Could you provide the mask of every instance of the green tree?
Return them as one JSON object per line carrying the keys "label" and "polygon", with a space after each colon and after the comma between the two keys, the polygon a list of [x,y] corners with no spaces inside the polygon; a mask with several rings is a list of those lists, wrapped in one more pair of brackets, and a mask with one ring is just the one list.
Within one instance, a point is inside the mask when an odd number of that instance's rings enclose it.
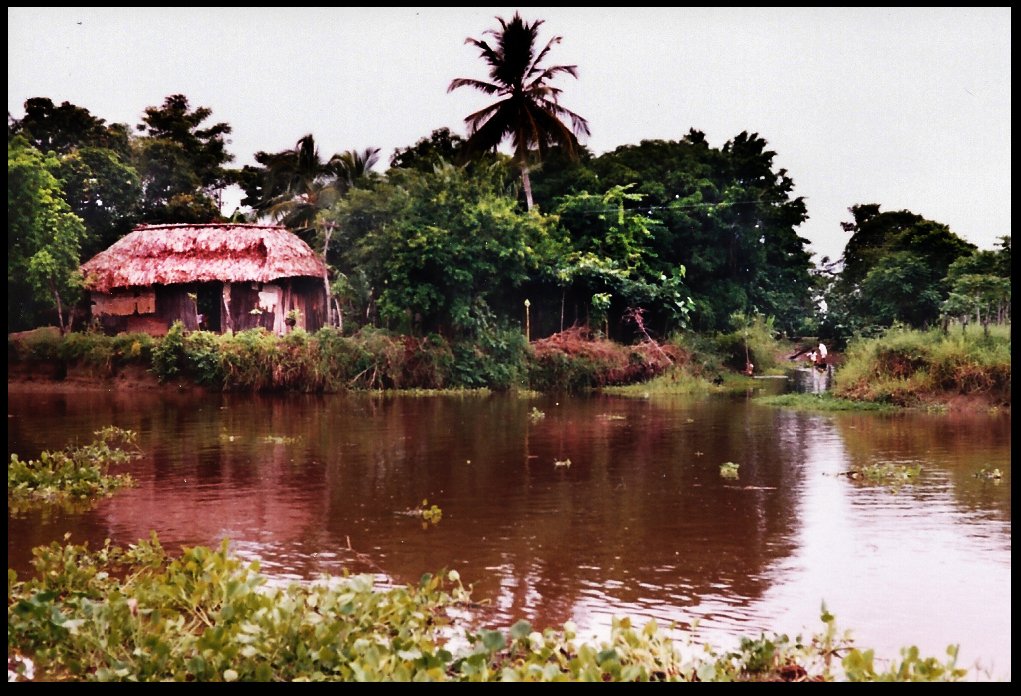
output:
{"label": "green tree", "polygon": [[492,301],[536,271],[542,251],[548,244],[550,221],[537,213],[521,214],[513,200],[503,195],[502,168],[471,175],[448,164],[428,174],[411,169],[391,168],[384,179],[365,189],[352,190],[327,217],[340,232],[330,259],[344,274],[364,273],[368,289],[369,314],[374,303],[383,318],[403,328],[469,335],[489,325],[493,318]]}
{"label": "green tree", "polygon": [[61,179],[64,198],[73,212],[82,219],[87,231],[82,244],[82,258],[88,259],[106,248],[132,230],[139,217],[138,205],[141,194],[141,180],[134,168],[124,163],[113,149],[82,147],[60,158],[55,174]]}
{"label": "green tree", "polygon": [[145,220],[157,222],[211,222],[220,220],[219,202],[223,189],[238,180],[238,173],[223,166],[235,159],[226,149],[231,126],[223,122],[201,127],[212,114],[211,108],[203,107],[192,109],[186,97],[179,94],[166,97],[162,105],[146,107],[142,121],[136,128],[147,136],[135,142],[134,161],[143,183],[142,212]]}
{"label": "green tree", "polygon": [[841,223],[842,228],[852,235],[845,248],[842,270],[827,292],[826,299],[828,309],[823,328],[825,334],[842,341],[854,333],[872,333],[895,322],[902,322],[918,328],[938,322],[944,302],[948,299],[951,287],[944,279],[956,260],[973,256],[976,247],[957,236],[946,226],[905,210],[881,212],[878,203],[850,207],[853,221]]}
{"label": "green tree", "polygon": [[85,231],[84,225],[63,199],[60,183],[50,171],[59,166],[54,154],[45,157],[20,136],[8,142],[8,332],[30,328],[39,320],[39,310],[49,301],[56,310],[57,321],[62,333],[68,329],[69,309],[80,287],[79,260],[80,243]]}
{"label": "green tree", "polygon": [[969,256],[963,256],[950,264],[945,281],[950,287],[950,294],[942,308],[945,317],[959,317],[965,320],[973,312],[976,316],[976,323],[981,323],[988,335],[988,324],[995,319],[997,324],[1010,321],[1011,294],[1010,235],[999,238],[999,251],[989,250],[980,250]]}
{"label": "green tree", "polygon": [[[577,193],[578,182],[585,182],[590,192],[598,194],[634,184],[629,192],[642,197],[623,201],[628,212],[648,217],[651,234],[642,241],[652,278],[665,277],[686,300],[689,294],[694,304],[691,323],[700,330],[729,330],[729,317],[735,312],[774,316],[777,328],[794,334],[812,330],[816,314],[816,288],[807,241],[796,230],[808,217],[803,198],[793,196],[794,184],[786,170],[773,167],[775,154],[757,134],[742,133],[719,148],[710,147],[703,133],[692,130],[680,141],[649,140],[620,147],[597,158],[569,164],[552,156],[534,176],[538,205],[555,210],[560,202]],[[597,222],[601,211],[581,209],[560,219],[575,244],[606,234]],[[669,316],[650,316],[651,326],[669,325]],[[677,276],[680,267],[687,270],[682,282]]]}
{"label": "green tree", "polygon": [[65,102],[57,108],[50,99],[38,97],[25,101],[25,118],[9,122],[9,141],[17,134],[42,153],[55,152],[59,165],[51,172],[61,181],[64,198],[74,213],[81,217],[86,227],[86,234],[82,241],[82,256],[87,258],[107,247],[130,230],[138,219],[141,184],[139,176],[131,165],[131,149],[127,126],[123,124],[106,125],[104,120],[93,116],[87,109]]}
{"label": "green tree", "polygon": [[431,173],[437,166],[458,161],[465,140],[445,127],[433,131],[428,138],[421,138],[412,146],[404,148],[397,148],[391,158],[390,166],[394,168],[402,168],[415,169],[424,173]]}
{"label": "green tree", "polygon": [[651,309],[660,320],[666,320],[662,328],[686,328],[691,301],[683,281],[687,269],[682,266],[667,269],[657,261],[651,242],[660,226],[655,220],[625,208],[626,202],[640,202],[644,196],[629,191],[635,185],[615,186],[600,197],[585,193],[562,197],[557,213],[565,238],[551,270],[561,288],[561,305],[562,311],[569,291],[573,300],[586,304],[609,327],[609,315],[615,306],[615,316],[622,317],[629,309]]}
{"label": "green tree", "polygon": [[58,107],[48,98],[36,97],[27,100],[24,105],[26,113],[25,118],[9,121],[8,134],[9,141],[16,135],[21,135],[34,147],[44,154],[52,151],[60,155],[67,155],[80,148],[97,148],[113,150],[121,159],[126,161],[130,151],[127,125],[121,124],[105,125],[105,120],[93,116],[87,109],[64,102]]}
{"label": "green tree", "polygon": [[[536,56],[536,41],[541,20],[528,24],[516,13],[509,23],[498,17],[501,30],[488,30],[496,39],[496,47],[490,47],[485,41],[469,38],[465,41],[480,49],[482,58],[490,65],[489,82],[468,78],[453,79],[447,92],[465,86],[474,88],[486,94],[500,96],[500,101],[470,115],[465,119],[470,136],[461,151],[462,163],[477,150],[495,150],[507,137],[511,139],[516,163],[519,167],[528,210],[532,208],[533,202],[529,176],[529,160],[534,149],[541,160],[552,145],[559,145],[570,157],[575,157],[578,150],[577,135],[589,135],[588,122],[579,115],[559,105],[560,89],[550,86],[549,81],[559,73],[565,73],[577,78],[576,66],[561,65],[548,67],[540,65],[553,46],[561,41],[561,36],[554,37]],[[572,125],[569,129],[562,120],[569,116]]]}

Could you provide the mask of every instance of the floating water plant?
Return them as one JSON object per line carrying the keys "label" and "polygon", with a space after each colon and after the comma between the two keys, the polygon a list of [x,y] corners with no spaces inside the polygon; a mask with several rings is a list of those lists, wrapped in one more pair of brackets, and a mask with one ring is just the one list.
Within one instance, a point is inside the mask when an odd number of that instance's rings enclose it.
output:
{"label": "floating water plant", "polygon": [[921,465],[906,465],[889,462],[877,462],[863,465],[855,465],[845,474],[851,479],[889,485],[896,489],[903,484],[916,482],[921,472]]}
{"label": "floating water plant", "polygon": [[987,463],[982,470],[974,474],[974,478],[979,478],[985,480],[990,480],[998,483],[1002,479],[1003,475],[999,468],[991,469],[991,465]]}
{"label": "floating water plant", "polygon": [[137,451],[127,451],[110,444],[134,445],[137,436],[134,432],[114,427],[108,427],[95,433],[98,439],[85,447],[70,447],[63,451],[53,452],[43,451],[38,460],[21,461],[16,453],[10,456],[8,471],[8,509],[18,509],[40,503],[87,502],[134,484],[128,474],[111,475],[107,473],[111,464],[126,462],[141,454]]}
{"label": "floating water plant", "polygon": [[538,408],[534,407],[529,415],[529,418],[533,424],[545,418],[545,413],[541,411]]}
{"label": "floating water plant", "polygon": [[720,473],[723,478],[730,479],[737,479],[739,475],[738,470],[740,465],[732,462],[727,462],[720,465]]}
{"label": "floating water plant", "polygon": [[628,619],[613,617],[610,640],[598,643],[582,642],[572,621],[540,632],[521,619],[508,630],[474,629],[460,631],[452,615],[473,606],[457,572],[425,574],[417,584],[376,591],[371,575],[323,579],[320,583],[270,587],[255,562],[248,565],[230,555],[226,539],[218,549],[184,548],[180,559],[167,556],[154,532],[151,539],[123,549],[107,545],[93,553],[85,546],[52,544],[34,549],[36,574],[25,582],[9,569],[8,654],[20,657],[16,671],[26,677],[26,657],[34,663],[36,680],[146,681],[821,681],[844,677],[853,681],[954,681],[967,675],[956,667],[957,647],[948,647],[946,660],[921,657],[915,647],[903,649],[901,659],[883,662],[853,646],[848,633],[837,633],[834,617],[823,609],[824,631],[807,639],[782,635],[741,640],[739,649],[727,652],[693,646],[691,635],[677,644],[654,620],[639,628]]}
{"label": "floating water plant", "polygon": [[434,526],[442,517],[442,510],[434,504],[430,507],[427,500],[423,499],[421,506],[407,510],[397,511],[393,513],[402,516],[421,518],[424,522],[423,525],[424,529],[430,521]]}
{"label": "floating water plant", "polygon": [[558,468],[563,467],[568,469],[571,465],[571,461],[569,458],[564,460],[554,460],[554,466]]}
{"label": "floating water plant", "polygon": [[300,436],[296,437],[278,436],[266,436],[261,438],[261,442],[269,444],[274,444],[281,445],[300,443],[302,439]]}

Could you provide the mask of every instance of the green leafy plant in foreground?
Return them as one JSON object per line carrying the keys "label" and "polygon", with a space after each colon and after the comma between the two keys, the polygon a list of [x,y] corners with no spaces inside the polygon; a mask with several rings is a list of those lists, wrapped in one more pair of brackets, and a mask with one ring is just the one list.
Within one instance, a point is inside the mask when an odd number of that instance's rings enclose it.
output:
{"label": "green leafy plant in foreground", "polygon": [[108,495],[121,488],[132,485],[132,479],[126,474],[110,475],[106,472],[111,464],[126,462],[139,454],[110,446],[114,444],[134,445],[137,436],[134,432],[110,426],[95,433],[98,439],[89,445],[81,447],[70,447],[63,451],[53,452],[43,451],[38,460],[21,461],[16,453],[10,456],[8,471],[8,510],[16,510],[38,503],[88,502],[97,497]]}
{"label": "green leafy plant in foreground", "polygon": [[84,546],[54,544],[34,549],[37,577],[24,582],[8,570],[8,653],[31,656],[42,679],[82,679],[104,681],[432,680],[473,681],[644,681],[827,680],[842,676],[852,680],[958,680],[966,674],[955,666],[956,648],[948,649],[949,660],[921,659],[916,648],[909,648],[884,672],[871,652],[852,649],[849,634],[838,635],[833,616],[822,609],[826,631],[806,641],[779,636],[742,641],[738,650],[722,653],[707,645],[698,651],[688,640],[677,645],[654,620],[639,629],[627,619],[614,619],[610,640],[596,645],[577,640],[577,627],[570,621],[560,630],[535,631],[527,621],[520,621],[508,630],[466,630],[460,641],[451,617],[470,608],[470,595],[455,572],[425,575],[417,585],[375,592],[370,576],[331,578],[309,585],[269,587],[256,562],[248,565],[230,555],[226,539],[218,550],[185,547],[179,559],[167,557],[154,532],[151,539],[123,549],[107,545],[93,554]]}

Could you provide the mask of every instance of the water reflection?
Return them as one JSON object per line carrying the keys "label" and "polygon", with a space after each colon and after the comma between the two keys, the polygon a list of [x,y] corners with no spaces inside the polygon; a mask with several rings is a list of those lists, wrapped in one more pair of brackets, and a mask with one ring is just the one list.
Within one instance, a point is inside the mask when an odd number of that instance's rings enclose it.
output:
{"label": "water reflection", "polygon": [[[543,626],[574,619],[585,632],[606,633],[612,614],[700,624],[702,633],[720,643],[737,633],[817,628],[819,603],[825,598],[843,623],[886,653],[906,642],[935,641],[934,655],[955,640],[965,644],[961,653],[1010,665],[1010,418],[982,416],[818,416],[758,406],[746,399],[555,397],[236,396],[98,392],[70,395],[9,393],[9,450],[29,457],[110,424],[139,431],[146,458],[130,465],[140,485],[82,514],[35,513],[8,519],[8,566],[25,570],[31,547],[72,533],[74,541],[131,543],[155,529],[166,546],[214,544],[229,536],[238,555],[260,559],[264,571],[280,578],[310,579],[324,572],[373,572],[387,582],[412,583],[424,573],[452,567],[475,586],[475,597],[492,601],[486,621],[507,625],[523,617]],[[837,475],[851,465],[874,460],[924,461],[923,481],[897,493],[855,484]],[[437,526],[397,514],[426,500],[443,508]],[[972,477],[987,462],[1007,472],[1000,487]],[[741,465],[736,482],[719,476],[724,461]],[[528,419],[533,407],[546,413],[541,420]]]}

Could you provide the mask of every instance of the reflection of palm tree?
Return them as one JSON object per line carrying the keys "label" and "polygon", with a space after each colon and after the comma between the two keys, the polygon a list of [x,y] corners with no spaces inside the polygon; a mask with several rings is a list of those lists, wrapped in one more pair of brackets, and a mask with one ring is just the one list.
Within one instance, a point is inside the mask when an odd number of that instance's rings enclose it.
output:
{"label": "reflection of palm tree", "polygon": [[269,156],[266,162],[266,192],[279,192],[264,202],[259,209],[293,231],[305,237],[311,236],[318,213],[329,208],[354,185],[355,180],[367,173],[378,160],[378,148],[368,148],[362,152],[349,151],[334,155],[325,163],[321,158],[313,136],[309,134],[299,139],[295,147]]}
{"label": "reflection of palm tree", "polygon": [[[459,77],[451,82],[448,92],[463,86],[473,87],[489,95],[500,95],[501,100],[465,118],[469,131],[469,137],[461,152],[461,157],[466,160],[474,151],[495,149],[507,136],[511,136],[515,160],[519,165],[528,208],[533,205],[528,174],[527,158],[529,151],[537,148],[541,159],[551,145],[558,145],[572,158],[577,156],[578,144],[576,135],[589,135],[587,120],[557,104],[561,90],[547,85],[548,81],[558,73],[567,73],[577,78],[576,66],[553,66],[545,69],[540,64],[554,44],[561,42],[561,36],[554,37],[536,57],[535,42],[542,19],[527,25],[517,13],[509,23],[500,18],[501,30],[487,30],[496,37],[496,47],[492,48],[484,41],[469,38],[465,41],[476,46],[490,67],[490,82]],[[565,116],[570,116],[572,124],[570,129],[559,119]]]}

